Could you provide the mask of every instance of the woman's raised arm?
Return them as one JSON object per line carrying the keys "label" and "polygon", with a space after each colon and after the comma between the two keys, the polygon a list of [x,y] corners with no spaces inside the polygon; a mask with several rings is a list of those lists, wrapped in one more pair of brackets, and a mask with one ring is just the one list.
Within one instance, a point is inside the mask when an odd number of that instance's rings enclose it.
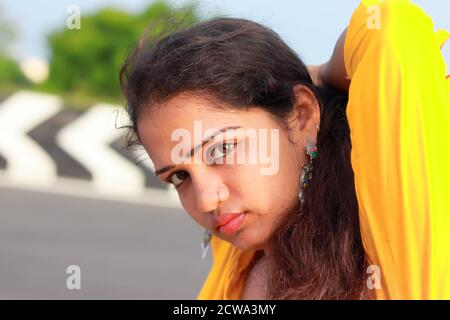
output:
{"label": "woman's raised arm", "polygon": [[348,91],[350,84],[350,80],[347,76],[345,68],[344,57],[344,46],[346,35],[347,29],[345,29],[340,36],[336,44],[332,55],[329,61],[321,65],[317,66],[308,66],[308,69],[315,85],[320,85],[328,84],[344,91]]}
{"label": "woman's raised arm", "polygon": [[368,275],[374,281],[370,283],[379,298],[402,299],[450,299],[450,231],[450,193],[447,185],[450,180],[450,151],[447,141],[450,137],[450,96],[445,63],[440,48],[444,39],[443,32],[435,32],[432,20],[421,8],[407,0],[363,0],[355,11],[348,28],[340,37],[330,61],[319,68],[319,80],[349,91],[347,110],[352,142],[351,161],[354,172],[361,230],[364,247],[372,265]]}

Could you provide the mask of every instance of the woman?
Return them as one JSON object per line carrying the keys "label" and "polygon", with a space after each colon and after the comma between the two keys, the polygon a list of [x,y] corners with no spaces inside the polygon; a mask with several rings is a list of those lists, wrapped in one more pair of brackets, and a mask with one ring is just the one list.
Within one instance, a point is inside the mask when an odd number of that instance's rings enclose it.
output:
{"label": "woman", "polygon": [[[329,63],[308,69],[292,50],[272,31],[256,23],[239,19],[215,19],[150,42],[142,41],[125,63],[121,73],[121,82],[136,141],[145,147],[160,178],[176,186],[182,205],[195,221],[211,234],[213,265],[198,299],[287,299],[450,298],[450,258],[446,244],[450,243],[450,208],[444,183],[450,179],[450,149],[443,143],[450,135],[446,122],[450,121],[449,88],[445,73],[445,64],[438,48],[449,35],[442,31],[435,34],[430,17],[407,0],[380,1],[363,0],[353,15],[348,28],[339,39]],[[251,162],[246,156],[259,155],[262,147],[272,150],[270,160],[276,162],[270,174],[262,174],[268,161]],[[176,140],[181,136],[189,138],[200,136],[200,144]],[[267,141],[261,133],[276,133]],[[251,141],[260,143],[256,149],[248,146]],[[348,102],[346,94],[331,87],[349,91]],[[237,163],[236,158],[243,154],[245,160]]]}

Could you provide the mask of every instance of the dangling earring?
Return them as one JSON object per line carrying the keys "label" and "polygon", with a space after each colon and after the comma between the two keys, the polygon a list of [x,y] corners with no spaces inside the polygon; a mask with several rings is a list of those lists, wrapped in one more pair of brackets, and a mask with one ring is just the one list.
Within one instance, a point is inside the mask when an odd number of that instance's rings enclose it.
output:
{"label": "dangling earring", "polygon": [[[300,178],[300,191],[298,196],[302,206],[304,206],[303,205],[305,201],[305,197],[304,193],[305,191],[308,187],[312,178],[313,170],[313,159],[317,157],[317,147],[315,143],[308,139],[307,138],[306,153],[310,158],[310,162],[305,164],[302,164],[302,168]],[[318,127],[317,125],[316,128]]]}
{"label": "dangling earring", "polygon": [[[206,229],[205,228],[203,235],[201,243],[201,248],[202,252],[201,255],[202,259],[205,259],[209,248],[210,241],[212,236],[211,232]],[[220,190],[217,191],[218,198],[218,202],[222,202],[220,195]]]}
{"label": "dangling earring", "polygon": [[201,245],[202,253],[201,255],[202,259],[205,259],[209,248],[209,244],[211,239],[211,232],[205,229],[204,231],[202,240]]}

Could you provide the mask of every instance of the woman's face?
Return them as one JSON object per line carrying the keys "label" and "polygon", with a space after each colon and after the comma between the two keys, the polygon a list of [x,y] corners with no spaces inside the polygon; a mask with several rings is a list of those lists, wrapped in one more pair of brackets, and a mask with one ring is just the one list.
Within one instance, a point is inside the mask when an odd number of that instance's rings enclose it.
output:
{"label": "woman's face", "polygon": [[[231,243],[242,250],[259,250],[264,248],[278,219],[297,204],[298,199],[301,164],[308,161],[305,152],[305,130],[301,130],[301,122],[298,117],[294,117],[289,132],[260,108],[219,110],[211,101],[187,94],[181,94],[165,103],[158,105],[152,105],[150,109],[140,115],[137,126],[141,140],[151,159],[157,172],[166,167],[173,165],[169,170],[159,174],[159,179],[175,184],[181,203],[190,216],[199,224],[217,236]],[[196,149],[193,157],[187,156],[193,148],[214,134],[213,139]],[[219,132],[224,128],[233,128],[226,131]],[[316,135],[309,138],[315,141]]]}

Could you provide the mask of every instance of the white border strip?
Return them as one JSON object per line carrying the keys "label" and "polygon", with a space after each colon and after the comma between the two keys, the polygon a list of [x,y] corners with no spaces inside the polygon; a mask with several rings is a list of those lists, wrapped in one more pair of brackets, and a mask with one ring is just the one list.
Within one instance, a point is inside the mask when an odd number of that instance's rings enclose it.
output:
{"label": "white border strip", "polygon": [[112,194],[100,193],[96,192],[91,182],[69,178],[57,178],[54,184],[47,186],[36,184],[22,183],[9,179],[5,170],[0,170],[0,187],[12,189],[39,192],[60,195],[65,195],[92,199],[103,200],[153,206],[178,209],[183,209],[177,195],[176,191],[172,188],[166,191],[164,190],[145,188],[142,192],[134,194],[129,194],[125,193],[121,195],[116,193]]}

